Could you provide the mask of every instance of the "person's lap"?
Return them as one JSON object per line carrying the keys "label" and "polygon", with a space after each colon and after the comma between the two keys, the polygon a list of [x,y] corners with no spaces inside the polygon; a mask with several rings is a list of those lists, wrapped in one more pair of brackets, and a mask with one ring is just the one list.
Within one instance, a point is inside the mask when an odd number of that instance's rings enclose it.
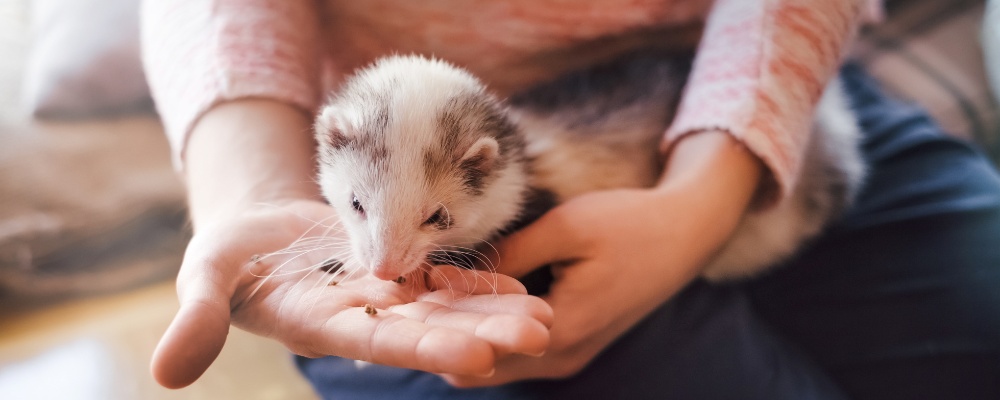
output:
{"label": "person's lap", "polygon": [[696,282],[613,344],[578,375],[566,380],[524,382],[493,388],[466,390],[454,389],[432,374],[372,365],[358,370],[352,361],[331,357],[320,359],[296,358],[301,370],[325,398],[416,398],[546,399],[569,398],[666,398],[814,399],[844,398],[841,390],[857,398],[1000,398],[1000,179],[979,154],[963,144],[943,136],[922,112],[883,97],[860,70],[850,65],[841,73],[865,134],[864,154],[872,166],[866,186],[852,209],[824,235],[786,265],[745,285],[717,286]]}
{"label": "person's lap", "polygon": [[922,110],[882,97],[875,84],[855,66],[847,66],[842,74],[866,137],[862,146],[871,170],[858,202],[826,235],[783,268],[749,286],[754,309],[762,320],[800,346],[853,397],[878,399],[947,398],[1000,398],[1000,179],[984,157],[971,147],[942,135]]}

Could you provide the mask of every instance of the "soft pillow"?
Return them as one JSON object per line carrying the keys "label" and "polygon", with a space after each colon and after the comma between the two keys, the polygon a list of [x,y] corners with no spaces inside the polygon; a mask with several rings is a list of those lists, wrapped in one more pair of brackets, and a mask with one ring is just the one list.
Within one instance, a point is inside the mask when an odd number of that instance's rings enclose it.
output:
{"label": "soft pillow", "polygon": [[56,118],[73,118],[114,114],[139,110],[150,110],[152,104],[139,57],[138,0],[34,0],[31,4],[31,17],[33,41],[24,76],[23,99],[26,107],[34,116]]}
{"label": "soft pillow", "polygon": [[978,40],[983,26],[985,0],[911,0],[888,2],[887,20],[864,31],[854,54],[880,82],[883,87],[898,97],[917,103],[926,108],[946,132],[979,143],[1000,162],[1000,112],[989,86],[984,65],[983,48]]}
{"label": "soft pillow", "polygon": [[10,307],[68,296],[105,293],[175,276],[188,236],[183,187],[170,165],[167,141],[157,120],[151,116],[65,123],[0,124],[0,220],[0,304]]}
{"label": "soft pillow", "polygon": [[990,0],[987,5],[987,9],[985,14],[982,34],[982,38],[986,62],[987,70],[992,86],[995,98],[1000,99],[1000,0]]}

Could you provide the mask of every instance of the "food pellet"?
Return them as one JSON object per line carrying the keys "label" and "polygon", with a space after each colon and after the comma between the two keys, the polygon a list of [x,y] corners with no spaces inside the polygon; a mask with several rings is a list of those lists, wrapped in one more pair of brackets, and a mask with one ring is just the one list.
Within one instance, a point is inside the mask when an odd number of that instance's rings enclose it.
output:
{"label": "food pellet", "polygon": [[329,259],[325,260],[320,268],[323,271],[330,274],[335,274],[341,271],[343,266],[343,262],[335,259]]}
{"label": "food pellet", "polygon": [[365,304],[364,309],[365,307],[365,313],[369,315],[376,315],[378,311],[375,307],[370,304]]}

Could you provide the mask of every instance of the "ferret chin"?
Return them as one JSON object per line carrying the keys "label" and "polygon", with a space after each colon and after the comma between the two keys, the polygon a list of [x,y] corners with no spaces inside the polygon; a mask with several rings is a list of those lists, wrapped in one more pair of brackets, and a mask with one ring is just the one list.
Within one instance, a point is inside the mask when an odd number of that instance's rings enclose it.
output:
{"label": "ferret chin", "polygon": [[[319,152],[319,181],[327,201],[335,208],[350,239],[353,261],[382,279],[393,279],[435,262],[459,263],[470,258],[434,258],[440,254],[468,254],[497,236],[545,211],[545,207],[590,192],[616,188],[653,186],[665,165],[657,146],[673,117],[692,57],[639,52],[614,62],[569,74],[509,98],[504,104],[489,94],[478,80],[463,70],[442,61],[413,56],[389,56],[356,73],[327,101],[315,123]],[[836,82],[832,82],[819,104],[803,167],[793,194],[765,211],[748,214],[729,241],[703,274],[710,279],[721,280],[751,276],[791,255],[850,203],[862,180],[864,170],[858,148],[859,131]],[[536,210],[527,199],[540,193],[554,202]]]}

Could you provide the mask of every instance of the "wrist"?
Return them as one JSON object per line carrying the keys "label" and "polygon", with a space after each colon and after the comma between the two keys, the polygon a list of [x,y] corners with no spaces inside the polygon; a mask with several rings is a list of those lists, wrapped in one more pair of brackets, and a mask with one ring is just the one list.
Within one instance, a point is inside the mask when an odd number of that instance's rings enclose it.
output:
{"label": "wrist", "polygon": [[184,176],[188,189],[192,220],[196,228],[213,221],[225,218],[260,203],[276,203],[293,199],[320,199],[320,193],[314,181],[315,149],[310,116],[297,108],[272,100],[248,99],[222,103],[212,108],[199,119],[191,133],[186,146]]}
{"label": "wrist", "polygon": [[725,131],[712,130],[692,133],[681,138],[671,147],[662,177],[656,188],[657,192],[675,194],[685,197],[698,204],[700,209],[705,210],[713,215],[713,221],[730,222],[726,225],[734,229],[737,222],[753,203],[766,171],[762,162],[739,141]]}

